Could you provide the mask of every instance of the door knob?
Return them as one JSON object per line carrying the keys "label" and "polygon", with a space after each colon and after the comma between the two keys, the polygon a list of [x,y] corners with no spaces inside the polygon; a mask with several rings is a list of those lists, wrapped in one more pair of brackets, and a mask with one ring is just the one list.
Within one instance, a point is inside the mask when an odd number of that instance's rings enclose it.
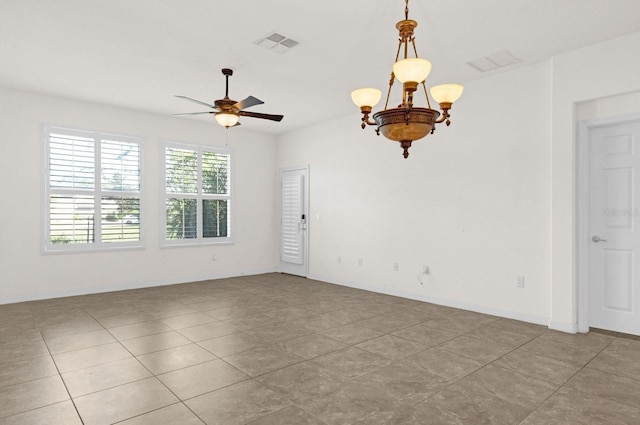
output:
{"label": "door knob", "polygon": [[604,239],[602,239],[597,235],[593,235],[591,239],[592,241],[597,243],[600,242],[605,242],[608,240]]}

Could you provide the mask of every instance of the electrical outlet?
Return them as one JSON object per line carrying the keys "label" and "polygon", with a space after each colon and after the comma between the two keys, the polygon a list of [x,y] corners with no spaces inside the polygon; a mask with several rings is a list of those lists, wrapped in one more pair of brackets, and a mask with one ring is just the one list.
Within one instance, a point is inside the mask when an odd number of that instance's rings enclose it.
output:
{"label": "electrical outlet", "polygon": [[338,255],[337,258],[337,263],[341,263],[342,261],[341,255]]}
{"label": "electrical outlet", "polygon": [[394,262],[393,265],[393,271],[398,271],[399,267],[399,264],[396,262]]}
{"label": "electrical outlet", "polygon": [[516,287],[520,288],[524,288],[525,284],[525,277],[522,275],[518,275],[517,278],[516,283]]}
{"label": "electrical outlet", "polygon": [[212,261],[217,261],[217,254],[213,253],[215,254],[212,254]]}
{"label": "electrical outlet", "polygon": [[428,265],[423,265],[422,269],[422,273],[425,274],[430,274],[430,270]]}

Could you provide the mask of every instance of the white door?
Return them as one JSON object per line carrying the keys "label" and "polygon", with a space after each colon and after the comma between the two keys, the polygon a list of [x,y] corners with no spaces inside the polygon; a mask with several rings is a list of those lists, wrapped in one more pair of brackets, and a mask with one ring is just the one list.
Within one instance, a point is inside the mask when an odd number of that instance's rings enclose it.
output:
{"label": "white door", "polygon": [[590,159],[589,264],[589,326],[621,332],[640,335],[640,231],[638,227],[640,223],[640,135],[640,122],[636,122],[590,128]]}
{"label": "white door", "polygon": [[308,269],[307,261],[308,257],[308,231],[307,227],[308,217],[308,168],[282,170],[280,179],[281,187],[281,227],[280,250],[280,272],[307,277]]}

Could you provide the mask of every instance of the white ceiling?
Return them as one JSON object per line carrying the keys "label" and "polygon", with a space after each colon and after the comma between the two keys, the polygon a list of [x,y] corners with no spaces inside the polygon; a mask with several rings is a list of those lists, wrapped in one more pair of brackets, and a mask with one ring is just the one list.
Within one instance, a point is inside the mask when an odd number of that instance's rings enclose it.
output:
{"label": "white ceiling", "polygon": [[[404,0],[327,0],[321,1],[247,0],[0,0],[0,85],[166,115],[207,110],[174,96],[180,94],[210,103],[224,96],[224,78],[219,70],[224,67],[235,69],[230,81],[230,97],[238,101],[252,94],[266,102],[250,111],[286,115],[281,123],[245,118],[242,127],[277,134],[347,114],[358,113],[349,96],[351,89],[367,85],[385,90],[397,46],[396,22],[404,18]],[[434,67],[426,83],[467,82],[502,70],[480,73],[466,62],[506,50],[526,63],[543,60],[555,54],[640,31],[640,0],[411,0],[409,17],[419,22],[415,35],[419,56],[430,59]],[[283,55],[253,44],[274,31],[300,42],[298,46]],[[213,120],[207,115],[188,119]]]}

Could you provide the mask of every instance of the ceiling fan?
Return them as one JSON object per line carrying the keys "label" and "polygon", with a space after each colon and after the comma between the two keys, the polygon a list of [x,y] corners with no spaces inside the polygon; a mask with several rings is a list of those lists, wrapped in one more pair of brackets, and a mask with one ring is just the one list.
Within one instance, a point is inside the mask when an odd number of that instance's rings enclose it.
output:
{"label": "ceiling fan", "polygon": [[226,79],[226,86],[225,97],[222,99],[215,100],[214,105],[209,104],[186,96],[176,95],[176,97],[184,99],[212,108],[212,111],[175,114],[177,116],[207,114],[213,114],[217,122],[221,125],[227,128],[234,126],[240,125],[239,120],[240,116],[265,119],[279,122],[283,119],[283,115],[278,115],[250,112],[245,111],[244,109],[264,103],[264,102],[252,96],[250,96],[239,102],[233,100],[228,97],[229,81],[229,77],[233,75],[233,70],[228,68],[223,68],[222,73]]}

